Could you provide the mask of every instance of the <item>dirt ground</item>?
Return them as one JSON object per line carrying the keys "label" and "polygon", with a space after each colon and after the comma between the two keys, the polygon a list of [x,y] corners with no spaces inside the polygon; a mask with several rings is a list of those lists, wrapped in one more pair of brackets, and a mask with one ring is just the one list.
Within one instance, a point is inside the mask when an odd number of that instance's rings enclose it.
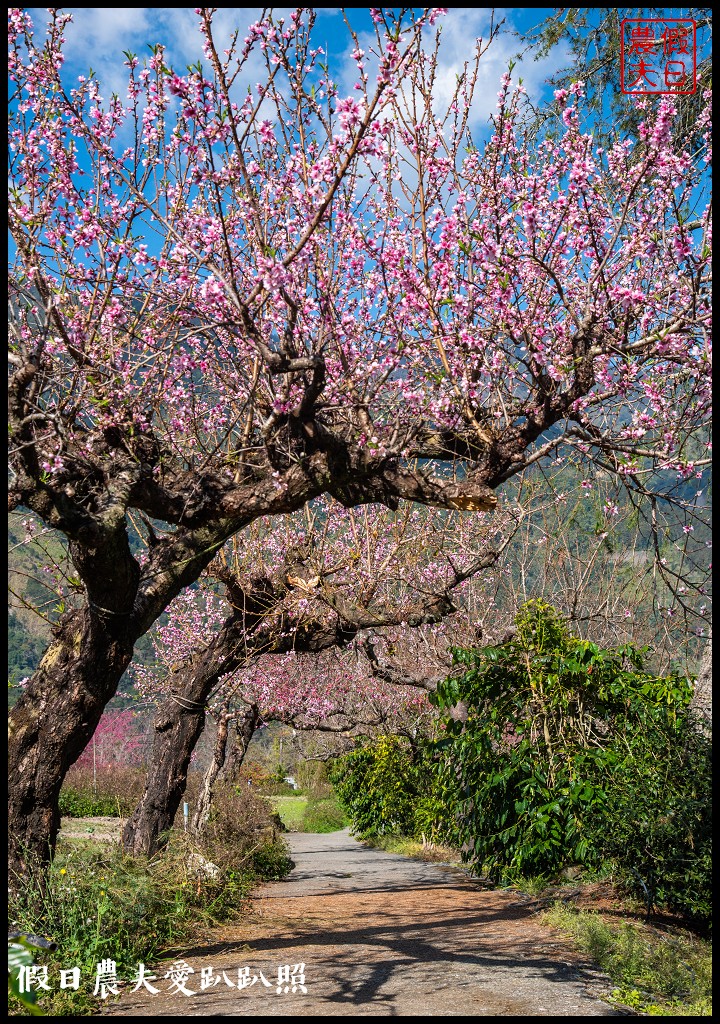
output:
{"label": "dirt ground", "polygon": [[288,836],[296,866],[287,880],[261,887],[240,924],[217,929],[205,945],[177,953],[175,960],[153,968],[155,995],[143,986],[104,1006],[105,1016],[219,1016],[460,1015],[555,1016],[628,1015],[599,998],[611,989],[608,980],[569,948],[565,940],[538,922],[536,903],[514,893],[487,889],[456,868],[420,862],[363,847],[345,831],[326,835],[296,834]]}

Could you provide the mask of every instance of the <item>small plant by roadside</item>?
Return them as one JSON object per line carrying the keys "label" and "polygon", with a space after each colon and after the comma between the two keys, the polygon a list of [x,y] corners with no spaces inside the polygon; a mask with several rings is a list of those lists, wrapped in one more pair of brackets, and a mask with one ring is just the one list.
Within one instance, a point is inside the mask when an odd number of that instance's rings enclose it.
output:
{"label": "small plant by roadside", "polygon": [[[36,954],[36,963],[47,970],[50,991],[37,990],[38,1003],[45,1014],[79,1016],[98,1012],[93,990],[98,963],[109,958],[115,962],[118,977],[128,982],[137,974],[139,964],[155,965],[169,948],[190,941],[198,929],[235,917],[258,879],[281,878],[293,867],[283,840],[270,821],[265,801],[247,793],[220,789],[202,842],[181,830],[173,830],[164,853],[149,860],[126,856],[117,845],[62,840],[44,884],[31,881],[13,900],[10,907],[10,928],[54,940],[56,951]],[[77,991],[59,987],[60,970],[79,967],[81,982]],[[11,1001],[12,1015],[26,1015],[32,1012],[16,999]],[[163,976],[162,967],[157,967],[157,977]]]}
{"label": "small plant by roadside", "polygon": [[650,927],[632,923],[608,924],[598,913],[573,910],[558,904],[542,916],[543,922],[570,935],[579,948],[596,962],[610,977],[614,986],[611,999],[616,1003],[649,1015],[712,1016],[712,951],[710,942],[686,932],[665,933]]}

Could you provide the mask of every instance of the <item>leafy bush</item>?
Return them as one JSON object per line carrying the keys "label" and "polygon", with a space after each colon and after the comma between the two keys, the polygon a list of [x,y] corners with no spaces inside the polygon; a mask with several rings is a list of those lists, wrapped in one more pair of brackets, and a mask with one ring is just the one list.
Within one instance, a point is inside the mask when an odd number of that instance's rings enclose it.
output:
{"label": "leafy bush", "polygon": [[396,736],[381,736],[372,743],[362,746],[338,759],[331,771],[330,777],[336,789],[341,803],[351,818],[353,830],[362,838],[388,833],[411,835],[414,812],[414,802],[419,790],[407,742]]}
{"label": "leafy bush", "polygon": [[696,923],[708,925],[711,919],[712,807],[712,757],[709,737],[695,727],[690,718],[680,720],[669,736],[659,736],[655,744],[632,742],[622,751],[604,779],[605,797],[602,814],[587,821],[588,840],[600,856],[610,859],[618,865],[624,885],[649,903],[668,908],[686,915]]}
{"label": "leafy bush", "polygon": [[412,748],[407,740],[397,736],[381,736],[371,743],[363,745],[336,761],[330,773],[330,778],[351,821],[354,832],[363,839],[390,834],[452,843],[454,836],[452,819],[442,799],[440,779],[426,743]]}
{"label": "leafy bush", "polygon": [[288,849],[283,839],[276,837],[266,839],[258,849],[253,852],[251,862],[254,873],[264,880],[281,880],[293,869],[294,863],[288,854]]}
{"label": "leafy bush", "polygon": [[455,651],[455,662],[464,671],[443,683],[431,699],[444,713],[445,737],[434,745],[442,759],[445,801],[453,809],[472,870],[488,873],[492,880],[510,880],[519,875],[552,876],[571,863],[597,868],[610,857],[628,889],[702,920],[709,914],[710,766],[709,739],[694,726],[689,709],[693,686],[678,674],[659,678],[643,669],[645,651],[628,645],[609,650],[571,636],[555,610],[542,602],[529,602],[518,615],[516,638],[497,647]]}

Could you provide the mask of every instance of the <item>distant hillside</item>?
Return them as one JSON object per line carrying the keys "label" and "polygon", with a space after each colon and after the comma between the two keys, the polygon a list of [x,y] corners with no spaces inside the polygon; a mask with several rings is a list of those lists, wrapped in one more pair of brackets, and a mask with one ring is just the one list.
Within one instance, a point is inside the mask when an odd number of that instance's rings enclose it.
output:
{"label": "distant hillside", "polygon": [[[72,576],[65,539],[55,531],[43,532],[43,525],[27,509],[20,509],[8,516],[8,666],[9,704],[14,704],[19,692],[15,684],[35,671],[50,641],[52,624],[60,614],[59,595],[51,575],[42,568],[56,562]],[[132,701],[132,676],[126,672],[121,681],[118,694],[110,705],[123,707]],[[153,658],[150,636],[144,636],[136,643],[136,661],[143,664],[151,663]],[[23,523],[32,523],[34,539],[27,543],[28,531]]]}

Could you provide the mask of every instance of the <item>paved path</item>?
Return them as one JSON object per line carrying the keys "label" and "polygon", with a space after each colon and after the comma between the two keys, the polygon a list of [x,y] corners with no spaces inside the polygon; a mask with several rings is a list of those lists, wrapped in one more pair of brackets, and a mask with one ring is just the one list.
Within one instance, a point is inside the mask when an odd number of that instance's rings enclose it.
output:
{"label": "paved path", "polygon": [[[293,834],[288,837],[296,867],[286,881],[263,886],[252,900],[250,917],[237,925],[218,929],[211,944],[184,953],[184,960],[195,969],[186,986],[199,991],[193,996],[167,992],[171,981],[161,979],[168,967],[156,969],[158,995],[128,994],[104,1012],[114,1015],[311,1016],[315,1015],[462,1016],[557,1016],[624,1015],[599,999],[596,993],[607,990],[607,982],[570,951],[561,937],[544,927],[515,894],[484,889],[458,869],[419,862],[363,847],[344,831],[325,835]],[[204,966],[219,981],[201,992],[200,971]],[[248,987],[238,988],[240,968],[257,981]],[[277,994],[279,968],[290,970]],[[304,981],[305,991],[292,992],[293,969],[296,983]]]}

